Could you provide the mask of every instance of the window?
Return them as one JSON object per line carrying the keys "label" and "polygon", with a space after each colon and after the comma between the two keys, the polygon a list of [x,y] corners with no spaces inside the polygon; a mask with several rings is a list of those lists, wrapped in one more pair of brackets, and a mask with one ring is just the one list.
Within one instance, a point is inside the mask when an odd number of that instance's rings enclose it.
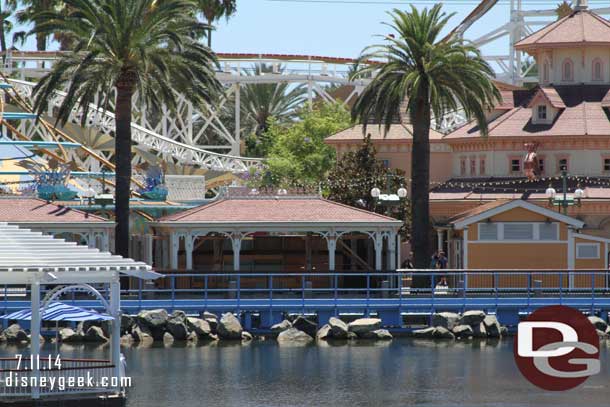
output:
{"label": "window", "polygon": [[478,240],[498,240],[498,223],[479,223],[479,235]]}
{"label": "window", "polygon": [[466,160],[465,158],[461,158],[460,161],[460,175],[465,176],[466,174]]}
{"label": "window", "polygon": [[559,240],[558,228],[558,224],[554,223],[544,223],[539,225],[539,240]]}
{"label": "window", "polygon": [[540,120],[546,120],[547,118],[547,106],[545,105],[539,105],[537,108],[537,118]]}
{"label": "window", "polygon": [[561,158],[559,159],[558,160],[558,171],[568,171],[569,167],[569,163],[567,158]]}
{"label": "window", "polygon": [[601,60],[597,59],[596,58],[593,62],[593,68],[592,77],[593,81],[602,81],[603,79],[603,66]]}
{"label": "window", "polygon": [[538,159],[538,164],[540,173],[544,173],[545,171],[545,159],[540,157]]}
{"label": "window", "polygon": [[390,168],[390,160],[384,159],[385,160],[381,160],[383,165],[386,169]]}
{"label": "window", "polygon": [[549,81],[549,65],[548,61],[545,61],[543,65],[543,81],[544,83],[548,83]]}
{"label": "window", "polygon": [[510,171],[513,173],[517,173],[521,171],[521,163],[520,159],[511,159],[510,166]]}
{"label": "window", "polygon": [[574,72],[572,60],[568,59],[564,61],[562,69],[563,75],[562,77],[563,81],[573,81],[574,79]]}
{"label": "window", "polygon": [[599,259],[600,255],[600,243],[576,243],[576,259]]}
{"label": "window", "polygon": [[603,168],[604,172],[610,172],[610,158],[604,158],[603,161]]}
{"label": "window", "polygon": [[482,176],[483,175],[486,173],[486,161],[485,157],[481,157],[479,161],[479,172]]}
{"label": "window", "polygon": [[504,240],[533,240],[534,236],[534,225],[530,223],[504,223]]}
{"label": "window", "polygon": [[470,160],[470,174],[471,176],[475,176],[476,174],[476,159],[472,158]]}

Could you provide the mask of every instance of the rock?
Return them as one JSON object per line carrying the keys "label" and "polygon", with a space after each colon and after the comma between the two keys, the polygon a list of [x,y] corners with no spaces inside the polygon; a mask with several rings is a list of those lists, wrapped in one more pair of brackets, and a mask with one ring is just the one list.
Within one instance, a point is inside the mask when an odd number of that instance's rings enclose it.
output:
{"label": "rock", "polygon": [[165,328],[169,316],[166,310],[162,309],[155,309],[157,310],[142,311],[137,315],[136,319],[144,324],[152,330],[163,329]]}
{"label": "rock", "polygon": [[356,333],[359,337],[369,332],[379,329],[381,325],[381,320],[377,318],[360,318],[348,324],[349,331]]}
{"label": "rock", "polygon": [[304,332],[300,330],[293,327],[286,330],[280,333],[277,338],[277,342],[296,342],[307,343],[313,340],[312,336],[311,336]]}
{"label": "rock", "polygon": [[605,332],[606,331],[602,331],[598,329],[596,329],[596,331],[598,335],[599,338],[602,339],[606,338],[607,336]]}
{"label": "rock", "polygon": [[501,336],[504,337],[508,336],[509,332],[508,328],[505,326],[501,326],[500,329]]}
{"label": "rock", "polygon": [[86,342],[107,342],[108,340],[109,339],[105,336],[102,328],[97,326],[90,326],[87,330],[84,337]]}
{"label": "rock", "polygon": [[253,338],[252,334],[246,331],[242,331],[241,337],[242,341],[249,341],[253,340]]}
{"label": "rock", "polygon": [[316,334],[316,339],[320,340],[324,340],[332,338],[331,337],[331,327],[329,324],[325,324],[320,328]]}
{"label": "rock", "polygon": [[189,330],[195,333],[198,337],[203,338],[207,338],[211,333],[211,329],[209,323],[205,320],[197,318],[191,317],[186,317],[186,324]]}
{"label": "rock", "polygon": [[277,324],[272,325],[270,329],[273,333],[278,334],[292,327],[292,323],[291,322],[287,320],[283,320],[283,321]]}
{"label": "rock", "polygon": [[172,335],[175,340],[181,341],[186,340],[188,333],[187,325],[186,324],[185,319],[178,316],[176,317],[172,316],[167,322],[166,328],[168,332]]}
{"label": "rock", "polygon": [[502,336],[501,331],[501,327],[495,315],[487,315],[484,319],[483,322],[487,333],[487,337],[498,338]]}
{"label": "rock", "polygon": [[432,337],[436,339],[451,339],[451,340],[455,339],[455,335],[449,330],[445,327],[439,326],[440,327],[436,327],[434,332],[432,333]]}
{"label": "rock", "polygon": [[358,335],[353,332],[348,332],[347,337],[348,340],[353,340],[358,339]]}
{"label": "rock", "polygon": [[62,343],[67,343],[82,342],[83,340],[83,336],[74,331],[73,329],[69,328],[61,328],[58,333],[59,339]]}
{"label": "rock", "polygon": [[440,312],[442,313],[437,313],[432,316],[432,326],[440,326],[445,328],[451,330],[456,326],[458,321],[460,318],[459,314],[450,312]]}
{"label": "rock", "polygon": [[[42,344],[45,342],[45,338],[41,335],[39,335],[39,343]],[[31,342],[31,334],[28,334],[28,338],[27,341],[30,342]]]}
{"label": "rock", "polygon": [[135,342],[146,342],[153,341],[153,337],[148,327],[140,323],[137,323],[133,326],[131,334]]}
{"label": "rock", "polygon": [[184,320],[188,317],[187,316],[185,312],[180,310],[176,310],[171,314],[171,318],[175,318],[179,319]]}
{"label": "rock", "polygon": [[236,340],[241,339],[241,334],[243,330],[241,324],[237,318],[231,313],[226,313],[222,315],[217,327],[218,334],[221,339],[234,339]]}
{"label": "rock", "polygon": [[330,328],[331,336],[337,339],[346,339],[349,329],[349,325],[344,322],[338,318],[334,317],[331,317],[328,322]]}
{"label": "rock", "polygon": [[477,325],[471,325],[471,326],[473,330],[473,337],[476,338],[487,338],[487,331],[484,323],[482,322]]}
{"label": "rock", "polygon": [[432,339],[436,329],[437,328],[431,327],[423,329],[421,329],[412,331],[412,335],[417,338]]}
{"label": "rock", "polygon": [[468,338],[472,337],[474,333],[472,328],[468,325],[457,325],[452,329],[452,333],[458,338]]}
{"label": "rock", "polygon": [[130,334],[125,334],[121,336],[120,341],[122,345],[129,345],[133,343],[134,341],[133,336]]}
{"label": "rock", "polygon": [[317,324],[309,320],[302,316],[299,316],[293,321],[292,326],[298,330],[303,331],[311,337],[315,337],[317,332]]}
{"label": "rock", "polygon": [[121,335],[123,335],[127,334],[131,332],[134,324],[135,322],[133,317],[129,315],[123,314],[121,316]]}
{"label": "rock", "polygon": [[384,340],[391,340],[394,338],[393,337],[389,331],[385,329],[380,329],[372,331],[363,334],[363,338],[369,339]]}
{"label": "rock", "polygon": [[173,343],[174,341],[174,337],[171,333],[167,332],[165,332],[163,336],[163,342],[166,343]]}
{"label": "rock", "polygon": [[609,335],[610,335],[610,326],[606,329],[605,333]]}
{"label": "rock", "polygon": [[482,323],[486,315],[483,311],[474,310],[472,311],[467,311],[463,313],[459,321],[459,325],[468,325],[473,326]]}
{"label": "rock", "polygon": [[205,311],[201,313],[201,318],[205,320],[210,319],[214,319],[218,320],[218,316],[215,314],[211,313],[207,311]]}
{"label": "rock", "polygon": [[214,318],[206,318],[204,319],[209,325],[212,333],[215,334],[217,333],[218,323],[218,319]]}
{"label": "rock", "polygon": [[89,328],[93,326],[101,328],[104,336],[108,338],[111,333],[111,325],[110,321],[82,321],[77,324],[76,332],[84,336],[89,329]]}
{"label": "rock", "polygon": [[198,336],[194,331],[192,332],[191,332],[187,335],[186,340],[188,342],[197,342],[199,337]]}
{"label": "rock", "polygon": [[28,340],[28,336],[26,332],[17,324],[12,324],[5,330],[4,330],[2,334],[5,339],[5,341],[10,343],[25,342]]}
{"label": "rock", "polygon": [[605,333],[605,332],[608,328],[608,325],[603,319],[596,316],[589,316],[588,318],[590,322],[594,325],[596,329],[601,331]]}

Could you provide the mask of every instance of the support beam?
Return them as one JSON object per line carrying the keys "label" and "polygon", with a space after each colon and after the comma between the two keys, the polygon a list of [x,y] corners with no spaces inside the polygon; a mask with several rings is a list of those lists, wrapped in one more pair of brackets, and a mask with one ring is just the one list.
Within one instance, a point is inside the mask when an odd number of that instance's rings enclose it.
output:
{"label": "support beam", "polygon": [[231,237],[233,253],[233,270],[235,271],[239,271],[240,269],[240,261],[241,239],[241,235],[237,234],[235,234],[231,236]]}
{"label": "support beam", "polygon": [[397,261],[396,256],[396,233],[392,232],[388,237],[388,260],[389,258],[388,265],[389,271],[394,271],[397,269],[396,264]]}
{"label": "support beam", "polygon": [[[40,341],[41,319],[40,304],[41,306],[40,297],[40,283],[36,281],[31,284],[31,307],[32,311],[31,318],[31,325],[30,329],[31,335],[31,350],[30,348],[31,357],[33,361],[37,360],[40,354]],[[37,384],[40,375],[39,371],[39,367],[37,363],[33,363],[31,376],[35,378]],[[40,390],[38,386],[32,386],[31,391],[31,395],[34,400],[40,398]]]}
{"label": "support beam", "polygon": [[329,267],[329,271],[335,271],[336,250],[337,240],[336,236],[334,235],[329,235],[327,238],[328,251],[329,255],[329,262],[328,260]]}
{"label": "support beam", "polygon": [[110,300],[111,314],[114,319],[112,322],[111,337],[111,347],[112,363],[114,366],[114,375],[118,380],[118,384],[120,381],[122,370],[120,340],[121,311],[120,310],[120,281],[115,281],[110,284]]}
{"label": "support beam", "polygon": [[170,261],[169,268],[175,271],[178,267],[178,262],[179,240],[179,235],[173,231],[169,236]]}
{"label": "support beam", "polygon": [[444,235],[444,230],[442,229],[437,229],[437,250],[439,251],[443,251]]}
{"label": "support beam", "polygon": [[194,241],[195,237],[188,233],[185,237],[185,247],[186,265],[186,269],[188,270],[192,270],[193,268],[193,251]]}
{"label": "support beam", "polygon": [[382,271],[382,261],[383,243],[384,235],[378,232],[376,233],[373,242],[374,240],[375,256],[375,270],[378,271]]}
{"label": "support beam", "polygon": [[241,95],[240,84],[236,82],[235,87],[235,132],[233,145],[232,150],[232,155],[236,156],[240,156],[240,141],[241,119],[241,103],[240,98],[241,100]]}

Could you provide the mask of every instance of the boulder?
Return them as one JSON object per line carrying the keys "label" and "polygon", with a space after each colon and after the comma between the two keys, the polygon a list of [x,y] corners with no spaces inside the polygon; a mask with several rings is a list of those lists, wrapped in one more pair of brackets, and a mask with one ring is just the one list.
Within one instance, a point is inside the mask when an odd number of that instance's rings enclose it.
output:
{"label": "boulder", "polygon": [[477,325],[471,325],[471,326],[473,330],[473,337],[476,338],[487,338],[487,331],[484,323],[482,322]]}
{"label": "boulder", "polygon": [[329,324],[325,324],[320,328],[316,334],[316,339],[320,340],[324,340],[332,338],[331,337],[331,327]]}
{"label": "boulder", "polygon": [[84,339],[88,342],[107,342],[108,338],[105,336],[102,328],[97,326],[90,326],[85,333]]}
{"label": "boulder", "polygon": [[186,317],[186,324],[189,330],[195,333],[198,337],[203,338],[207,338],[211,333],[211,329],[209,323],[205,320],[197,318],[191,317]]}
{"label": "boulder", "polygon": [[131,345],[134,341],[133,336],[130,334],[125,334],[121,336],[120,340],[121,344],[127,346],[127,345]]}
{"label": "boulder", "polygon": [[497,338],[502,337],[501,327],[495,315],[487,315],[483,321],[488,337]]}
{"label": "boulder", "polygon": [[165,329],[166,324],[169,317],[168,312],[164,309],[155,309],[157,310],[142,311],[137,315],[136,319],[152,330]]}
{"label": "boulder", "polygon": [[241,339],[241,334],[243,330],[241,324],[237,318],[231,313],[226,313],[222,315],[222,316],[218,324],[217,330],[218,334],[221,339],[233,339],[237,340]]}
{"label": "boulder", "polygon": [[292,327],[292,323],[291,322],[287,320],[283,320],[283,321],[277,324],[272,325],[270,329],[273,333],[278,334]]}
{"label": "boulder", "polygon": [[242,331],[241,337],[242,341],[249,341],[253,340],[253,335],[250,333],[246,331]]}
{"label": "boulder", "polygon": [[199,337],[198,336],[194,331],[192,332],[191,332],[187,335],[186,340],[188,342],[197,342]]}
{"label": "boulder", "polygon": [[188,333],[187,324],[186,326],[185,317],[179,316],[173,316],[168,319],[166,326],[166,330],[173,336],[173,339],[180,341],[186,340]]}
{"label": "boulder", "polygon": [[596,329],[601,331],[604,332],[608,329],[608,325],[603,319],[596,316],[589,316],[588,318],[590,322],[594,325]]}
{"label": "boulder", "polygon": [[216,314],[208,312],[209,311],[205,311],[201,313],[201,318],[205,320],[210,319],[214,319],[218,320],[218,316]]}
{"label": "boulder", "polygon": [[104,336],[108,338],[111,333],[111,325],[110,321],[82,321],[77,324],[76,332],[80,334],[85,335],[89,328],[94,326],[101,328]]}
{"label": "boulder", "polygon": [[307,343],[313,340],[311,336],[304,332],[300,330],[293,327],[286,330],[280,333],[277,338],[277,341],[281,343],[284,342],[296,342]]}
{"label": "boulder", "polygon": [[335,317],[331,317],[328,322],[330,329],[332,337],[338,339],[346,339],[349,329],[349,325],[344,322],[340,319]]}
{"label": "boulder", "polygon": [[172,312],[171,317],[172,318],[176,318],[180,319],[185,320],[187,316],[185,312],[180,310],[176,310]]}
{"label": "boulder", "polygon": [[172,343],[174,342],[174,338],[172,334],[168,332],[165,332],[163,336],[163,342],[166,343]]}
{"label": "boulder", "polygon": [[602,331],[598,329],[596,329],[596,331],[598,335],[599,338],[602,339],[606,338],[607,336],[605,332],[606,331]]}
{"label": "boulder", "polygon": [[463,313],[459,321],[459,325],[468,325],[473,326],[482,323],[486,315],[485,312],[477,310],[473,310],[471,311],[467,311]]}
{"label": "boulder", "polygon": [[123,314],[121,316],[121,335],[124,335],[131,332],[132,329],[135,322],[133,317],[129,315]]}
{"label": "boulder", "polygon": [[458,338],[468,338],[472,337],[474,333],[472,327],[468,325],[457,325],[452,329],[452,333]]}
{"label": "boulder", "polygon": [[370,331],[363,335],[363,338],[369,339],[384,340],[391,340],[394,338],[393,337],[389,331],[385,329],[376,329],[378,330]]}
{"label": "boulder", "polygon": [[317,324],[309,320],[302,316],[298,316],[293,322],[292,325],[296,329],[304,332],[312,338],[316,336],[317,328]]}
{"label": "boulder", "polygon": [[135,342],[146,342],[153,341],[153,337],[150,330],[149,331],[148,327],[140,323],[137,323],[133,326],[131,334]]}
{"label": "boulder", "polygon": [[352,332],[348,332],[347,337],[348,340],[353,340],[358,339],[358,335],[356,333]]}
{"label": "boulder", "polygon": [[445,328],[449,330],[453,329],[457,324],[458,320],[460,319],[460,315],[456,313],[448,312],[443,312],[439,313],[433,314],[432,319],[432,326],[440,326]]}
{"label": "boulder", "polygon": [[2,334],[5,339],[5,341],[10,343],[25,342],[28,340],[28,336],[26,332],[17,324],[11,324],[8,328],[4,330]]}
{"label": "boulder", "polygon": [[507,327],[505,326],[501,326],[500,329],[501,336],[504,337],[508,336],[508,334],[509,332]]}
{"label": "boulder", "polygon": [[82,342],[83,340],[83,336],[74,331],[73,329],[69,328],[61,328],[58,333],[59,339],[62,343],[67,343]]}
{"label": "boulder", "polygon": [[420,329],[412,331],[412,335],[417,338],[429,339],[433,338],[433,336],[437,328],[431,327],[428,328]]}
{"label": "boulder", "polygon": [[605,333],[609,335],[610,335],[610,326],[606,329]]}
{"label": "boulder", "polygon": [[445,327],[439,326],[440,327],[436,327],[434,333],[433,331],[432,337],[436,339],[451,339],[451,340],[455,339],[455,335],[449,330]]}
{"label": "boulder", "polygon": [[375,318],[360,318],[348,324],[349,331],[356,333],[359,337],[369,332],[379,329],[381,325],[381,319]]}

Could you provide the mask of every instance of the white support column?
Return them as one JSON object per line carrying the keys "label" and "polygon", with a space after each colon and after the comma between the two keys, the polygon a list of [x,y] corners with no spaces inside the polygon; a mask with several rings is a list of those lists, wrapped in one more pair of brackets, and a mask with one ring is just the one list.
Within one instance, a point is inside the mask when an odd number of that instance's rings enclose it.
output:
{"label": "white support column", "polygon": [[110,250],[110,237],[109,232],[108,230],[104,230],[106,231],[102,232],[102,238],[101,236],[102,241],[102,245],[101,250],[105,252],[111,251]]}
{"label": "white support column", "polygon": [[575,268],[575,242],[572,228],[568,227],[568,233],[567,237],[568,241],[568,254],[567,256],[568,262],[567,266],[569,270],[574,270]]}
{"label": "white support column", "polygon": [[236,156],[241,156],[240,147],[240,141],[241,119],[241,95],[240,84],[236,82],[235,87],[235,132],[233,145],[232,154]]}
{"label": "white support column", "polygon": [[153,256],[153,245],[154,241],[153,239],[153,235],[147,233],[144,237],[144,262],[147,264],[152,266],[154,261]]}
{"label": "white support column", "polygon": [[384,235],[378,232],[376,233],[375,234],[374,242],[375,248],[375,267],[376,271],[382,271],[382,257],[383,245],[383,241]]}
{"label": "white support column", "polygon": [[465,228],[463,232],[463,250],[462,248],[463,253],[463,257],[462,261],[463,267],[464,269],[468,269],[468,228]]}
{"label": "white support column", "polygon": [[[32,360],[35,362],[40,354],[40,332],[41,328],[40,297],[40,283],[36,281],[31,284],[31,309],[32,309],[30,330],[31,334],[31,347],[30,351]],[[35,378],[37,384],[40,375],[39,371],[39,367],[37,363],[33,363],[31,375]],[[40,390],[38,386],[32,386],[31,391],[31,395],[33,399],[38,399],[40,396]]]}
{"label": "white support column", "polygon": [[335,271],[336,249],[337,240],[336,235],[328,235],[326,240],[327,240],[328,251],[329,259],[328,263],[329,265],[329,271],[333,272]]}
{"label": "white support column", "polygon": [[190,233],[188,233],[185,237],[185,245],[186,265],[186,269],[188,270],[192,270],[193,268],[193,251],[194,241],[195,237]]}
{"label": "white support column", "polygon": [[90,248],[95,248],[95,233],[90,231],[86,233],[87,245]]}
{"label": "white support column", "polygon": [[179,240],[180,242],[179,236],[175,231],[170,234],[169,246],[170,252],[170,263],[169,265],[170,269],[175,270],[178,268],[178,262]]}
{"label": "white support column", "polygon": [[115,280],[110,285],[110,300],[111,314],[113,318],[111,333],[111,346],[112,364],[115,366],[114,371],[114,376],[118,378],[118,382],[120,383],[121,373],[121,365],[122,367],[121,359],[120,336],[121,315],[120,308],[120,283],[118,280],[118,275],[116,275]]}
{"label": "white support column", "polygon": [[396,258],[396,234],[397,233],[393,232],[388,236],[388,259],[389,259],[388,263],[389,271],[394,271],[397,269],[396,264],[397,263]]}
{"label": "white support column", "polygon": [[444,237],[444,230],[442,229],[437,229],[437,250],[441,251],[445,249],[443,249]]}
{"label": "white support column", "polygon": [[399,233],[397,233],[396,236],[396,255],[397,267],[400,268],[401,266],[401,237]]}
{"label": "white support column", "polygon": [[239,234],[233,234],[231,237],[233,253],[233,267],[234,271],[239,271],[240,269],[240,261],[241,239],[241,235]]}

